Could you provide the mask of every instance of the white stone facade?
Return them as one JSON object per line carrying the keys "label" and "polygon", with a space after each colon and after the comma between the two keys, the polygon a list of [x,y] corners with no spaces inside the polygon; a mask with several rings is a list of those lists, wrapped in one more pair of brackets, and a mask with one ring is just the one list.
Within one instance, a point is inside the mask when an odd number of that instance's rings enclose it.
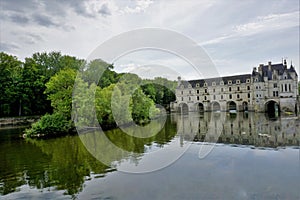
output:
{"label": "white stone facade", "polygon": [[270,111],[299,112],[299,103],[297,103],[298,93],[298,76],[293,66],[287,67],[286,60],[282,63],[278,64],[273,64],[270,62],[266,65],[261,64],[258,68],[254,67],[251,74],[246,74],[216,78],[203,79],[186,81],[182,81],[180,77],[178,77],[178,86],[176,90],[176,101],[171,103],[171,111],[176,112],[209,111],[248,111],[263,112]]}

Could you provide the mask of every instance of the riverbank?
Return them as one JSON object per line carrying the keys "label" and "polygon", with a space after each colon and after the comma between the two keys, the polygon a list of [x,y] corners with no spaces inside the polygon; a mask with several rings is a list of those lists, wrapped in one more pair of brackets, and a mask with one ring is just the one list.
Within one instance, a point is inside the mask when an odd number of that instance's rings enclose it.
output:
{"label": "riverbank", "polygon": [[18,126],[29,125],[39,120],[40,118],[40,116],[23,116],[19,117],[8,117],[0,118],[0,127],[13,126]]}

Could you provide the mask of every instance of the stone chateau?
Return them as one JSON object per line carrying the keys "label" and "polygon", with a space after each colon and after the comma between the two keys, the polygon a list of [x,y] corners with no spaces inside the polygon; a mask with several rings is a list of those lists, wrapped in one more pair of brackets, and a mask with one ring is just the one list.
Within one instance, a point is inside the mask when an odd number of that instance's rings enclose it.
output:
{"label": "stone chateau", "polygon": [[288,68],[286,60],[278,64],[273,64],[269,61],[267,65],[261,64],[257,67],[254,67],[251,74],[245,74],[215,78],[184,81],[178,76],[178,85],[176,89],[176,101],[171,103],[171,111],[176,112],[186,113],[194,111],[198,112],[213,111],[227,111],[231,112],[242,111],[269,112],[279,113],[282,112],[291,112],[296,113],[299,111],[298,76],[293,65]]}

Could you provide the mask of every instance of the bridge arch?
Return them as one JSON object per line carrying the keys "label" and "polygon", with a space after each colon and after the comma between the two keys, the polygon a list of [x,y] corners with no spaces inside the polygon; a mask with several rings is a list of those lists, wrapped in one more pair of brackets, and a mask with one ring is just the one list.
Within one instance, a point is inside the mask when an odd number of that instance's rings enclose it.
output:
{"label": "bridge arch", "polygon": [[196,105],[196,110],[199,112],[204,112],[205,111],[204,106],[204,104],[199,102],[200,103],[196,103],[195,107]]}
{"label": "bridge arch", "polygon": [[232,111],[237,111],[237,104],[233,101],[228,101],[227,104],[227,109],[229,112]]}
{"label": "bridge arch", "polygon": [[278,102],[275,100],[268,100],[265,104],[265,112],[267,113],[271,116],[275,116],[280,114],[280,106],[279,102]]}
{"label": "bridge arch", "polygon": [[189,110],[189,108],[187,104],[185,103],[180,103],[178,108],[178,112],[182,114],[188,114]]}
{"label": "bridge arch", "polygon": [[211,103],[211,110],[214,111],[221,111],[221,106],[219,102],[215,101]]}

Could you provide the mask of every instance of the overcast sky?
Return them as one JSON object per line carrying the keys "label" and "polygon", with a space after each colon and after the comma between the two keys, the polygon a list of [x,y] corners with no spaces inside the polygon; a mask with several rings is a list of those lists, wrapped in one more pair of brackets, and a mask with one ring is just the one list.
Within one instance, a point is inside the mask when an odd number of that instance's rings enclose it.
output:
{"label": "overcast sky", "polygon": [[[251,73],[252,68],[268,61],[275,63],[281,62],[283,58],[287,58],[288,64],[291,60],[299,73],[299,0],[271,0],[261,1],[249,0],[245,1],[233,0],[221,0],[153,1],[115,0],[111,1],[101,0],[50,0],[0,0],[0,32],[0,50],[17,56],[21,59],[29,57],[35,52],[52,51],[60,51],[64,54],[72,55],[81,58],[87,58],[94,49],[106,40],[124,32],[139,28],[151,27],[162,28],[176,31],[192,39],[206,51],[221,75],[227,75],[243,73]],[[180,74],[185,74],[187,79],[194,79],[198,76],[186,70],[179,69],[183,62],[178,59],[164,53],[160,54],[156,52],[144,51],[120,58],[115,64],[118,71],[129,71],[141,65],[155,64],[172,65],[177,66]]]}

